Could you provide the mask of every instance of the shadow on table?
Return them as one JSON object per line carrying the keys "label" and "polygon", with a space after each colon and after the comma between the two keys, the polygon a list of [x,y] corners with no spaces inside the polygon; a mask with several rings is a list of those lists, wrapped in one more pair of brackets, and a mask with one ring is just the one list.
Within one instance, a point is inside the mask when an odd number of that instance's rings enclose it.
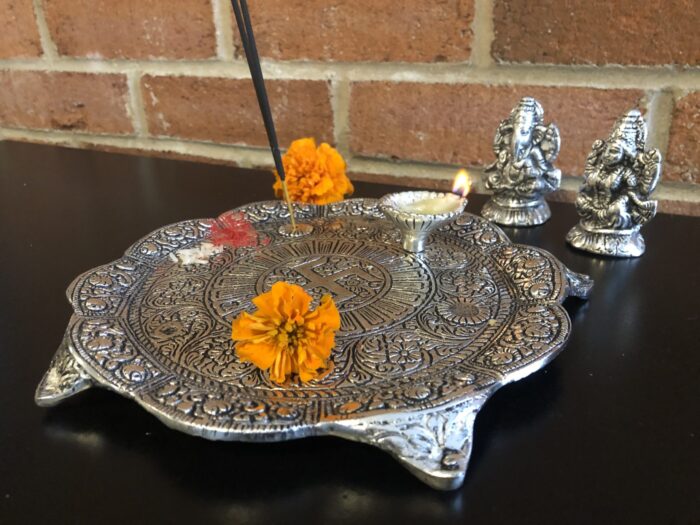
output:
{"label": "shadow on table", "polygon": [[304,513],[313,507],[316,521],[325,514],[363,517],[395,504],[414,518],[449,519],[451,514],[460,512],[463,497],[462,492],[437,492],[423,485],[387,454],[371,447],[332,437],[312,438],[276,443],[213,442],[168,429],[133,402],[96,389],[48,411],[43,423],[48,436],[86,449],[86,455],[99,456],[100,467],[111,476],[123,477],[126,486],[138,483],[135,473],[116,463],[127,452],[132,459],[129,464],[156,463],[163,487],[177,483],[198,504],[239,519],[243,516],[255,523],[264,521],[279,522],[280,516],[270,516],[281,509],[295,509]]}
{"label": "shadow on table", "polygon": [[[86,453],[99,457],[101,466],[112,476],[123,477],[126,485],[137,483],[134,472],[117,463],[126,452],[137,466],[139,462],[156,463],[164,487],[176,482],[194,499],[230,517],[246,516],[253,522],[269,518],[274,509],[313,509],[317,516],[342,515],[357,520],[393,509],[391,516],[409,515],[412,521],[426,520],[432,522],[448,520],[462,513],[468,491],[439,492],[423,485],[387,454],[375,448],[332,437],[312,438],[270,444],[213,442],[169,430],[135,404],[111,393],[95,389],[48,411],[44,419],[44,426],[50,438],[70,442],[86,449]],[[534,424],[549,408],[559,389],[557,373],[548,373],[529,378],[497,393],[477,419],[475,446],[464,489],[469,489],[471,474],[479,470],[483,459],[499,437]]]}

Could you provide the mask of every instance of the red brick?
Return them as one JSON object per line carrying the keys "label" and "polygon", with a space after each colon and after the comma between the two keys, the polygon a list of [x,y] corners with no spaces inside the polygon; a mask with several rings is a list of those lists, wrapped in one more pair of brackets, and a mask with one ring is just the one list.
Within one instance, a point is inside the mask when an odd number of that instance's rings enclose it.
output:
{"label": "red brick", "polygon": [[500,86],[371,82],[353,84],[351,91],[350,124],[351,128],[351,150],[358,155],[388,157],[400,159],[473,166],[482,166],[493,161],[492,143],[496,127],[522,96],[533,96],[543,104],[546,122],[554,121],[559,127],[562,138],[562,149],[557,165],[568,174],[580,173],[594,139],[607,137],[616,118],[625,111],[640,104],[643,93],[637,90],[603,90],[588,88],[564,88],[521,86]]}
{"label": "red brick", "polygon": [[32,2],[25,0],[0,0],[0,38],[0,58],[38,57],[42,54],[41,44],[35,20]]}
{"label": "red brick", "polygon": [[472,37],[471,27],[474,16],[473,0],[406,0],[402,2],[390,0],[256,0],[249,3],[259,51],[262,56],[282,60],[379,61],[430,62],[465,62],[470,56]]}
{"label": "red brick", "polygon": [[674,109],[667,154],[664,178],[668,180],[681,181],[700,183],[700,92],[694,92],[677,101]]}
{"label": "red brick", "polygon": [[44,0],[46,20],[52,37],[61,55],[102,58],[147,59],[152,58],[197,59],[209,58],[216,55],[216,41],[212,7],[209,0],[180,0],[173,2],[166,0]]}
{"label": "red brick", "polygon": [[494,8],[495,39],[492,48],[494,59],[510,62],[556,63],[561,64],[613,64],[658,65],[669,64],[700,65],[700,47],[697,36],[700,23],[700,7],[697,0],[592,1],[588,0],[496,0]]}
{"label": "red brick", "polygon": [[[252,82],[248,79],[205,78],[173,76],[145,76],[142,82],[143,95],[150,134],[224,143],[236,143],[257,146],[267,146],[267,140]],[[321,141],[333,142],[333,120],[328,84],[323,81],[291,80],[273,80],[266,83],[277,131],[281,146],[285,146],[297,137],[312,136]]]}
{"label": "red brick", "polygon": [[128,90],[125,76],[117,74],[106,74],[24,71],[12,71],[2,70],[0,74],[0,125],[9,127],[70,130],[96,133],[127,134],[134,132],[127,109]]}

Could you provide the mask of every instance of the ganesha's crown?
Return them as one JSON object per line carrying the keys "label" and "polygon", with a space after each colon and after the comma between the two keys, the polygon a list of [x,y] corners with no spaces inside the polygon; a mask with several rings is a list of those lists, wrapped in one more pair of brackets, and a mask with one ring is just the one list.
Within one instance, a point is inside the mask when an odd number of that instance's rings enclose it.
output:
{"label": "ganesha's crown", "polygon": [[643,151],[646,143],[647,133],[647,128],[644,120],[639,110],[633,109],[618,119],[614,126],[609,139],[611,142],[616,141],[621,142],[626,152],[633,156],[638,152]]}
{"label": "ganesha's crown", "polygon": [[512,110],[510,116],[510,120],[513,121],[518,118],[519,115],[527,114],[532,115],[534,125],[542,123],[544,115],[543,109],[540,103],[535,99],[531,97],[523,97],[519,102]]}

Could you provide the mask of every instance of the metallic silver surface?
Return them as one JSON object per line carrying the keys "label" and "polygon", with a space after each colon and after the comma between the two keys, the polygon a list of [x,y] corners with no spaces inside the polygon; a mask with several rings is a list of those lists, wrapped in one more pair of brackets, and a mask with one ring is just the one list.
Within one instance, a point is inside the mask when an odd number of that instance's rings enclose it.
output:
{"label": "metallic silver surface", "polygon": [[645,252],[645,243],[639,229],[656,215],[658,201],[650,200],[650,196],[658,183],[661,173],[662,156],[657,149],[645,150],[647,130],[643,117],[638,110],[632,110],[618,120],[607,140],[596,140],[586,162],[584,181],[576,200],[576,207],[581,219],[568,233],[566,239],[573,247],[597,254],[620,257],[639,257]]}
{"label": "metallic silver surface", "polygon": [[[64,341],[37,391],[36,402],[45,407],[92,385],[110,389],[132,399],[172,428],[213,440],[276,441],[318,435],[335,435],[375,445],[393,455],[426,483],[440,489],[453,489],[463,482],[471,449],[474,418],[483,404],[498,388],[540,369],[563,348],[572,326],[561,302],[570,294],[586,296],[591,280],[567,270],[551,254],[535,248],[511,244],[501,230],[481,218],[465,213],[436,229],[420,255],[402,250],[400,231],[384,217],[376,200],[355,199],[327,206],[324,218],[311,207],[298,207],[297,217],[315,227],[306,237],[288,238],[278,232],[288,219],[284,202],[257,202],[240,209],[259,231],[260,246],[228,249],[212,256],[208,263],[183,266],[168,255],[208,240],[212,220],[190,220],[161,228],[135,243],[120,259],[80,275],[67,290],[74,310]],[[303,285],[317,300],[323,293],[332,293],[343,319],[332,358],[334,365],[327,375],[309,384],[274,385],[257,367],[238,361],[230,339],[231,319],[251,307],[251,299],[280,279]]]}
{"label": "metallic silver surface", "polygon": [[281,225],[278,229],[278,231],[282,236],[290,238],[297,238],[302,237],[309,234],[313,232],[313,226],[309,224],[303,223],[297,223],[294,228],[290,222]]}
{"label": "metallic silver surface", "polygon": [[551,217],[551,210],[544,199],[544,195],[558,189],[561,179],[561,172],[552,165],[560,151],[560,137],[558,127],[553,124],[545,125],[543,121],[543,109],[539,102],[532,98],[524,97],[512,111],[509,117],[501,122],[494,138],[493,149],[497,159],[494,163],[486,168],[487,177],[485,181],[486,188],[493,191],[494,195],[484,206],[481,212],[482,216],[498,224],[509,226],[533,226],[543,224]]}
{"label": "metallic silver surface", "polygon": [[439,226],[454,219],[462,213],[466,205],[466,199],[460,199],[454,211],[438,214],[426,214],[407,211],[406,206],[424,199],[438,199],[444,197],[445,193],[426,191],[406,191],[386,195],[379,201],[380,208],[386,217],[390,219],[400,230],[402,238],[402,245],[405,250],[414,253],[424,252],[425,242],[431,232]]}
{"label": "metallic silver surface", "polygon": [[46,407],[53,406],[70,397],[94,385],[89,374],[75,359],[68,349],[68,340],[64,337],[50,364],[49,370],[42,379],[35,393],[35,400],[38,405]]}

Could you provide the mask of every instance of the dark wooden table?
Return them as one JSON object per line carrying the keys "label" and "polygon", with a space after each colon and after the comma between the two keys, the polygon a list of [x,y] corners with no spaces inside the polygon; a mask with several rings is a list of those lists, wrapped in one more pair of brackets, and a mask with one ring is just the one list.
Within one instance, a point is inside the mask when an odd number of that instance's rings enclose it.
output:
{"label": "dark wooden table", "polygon": [[[554,253],[573,270],[591,274],[597,283],[590,301],[569,300],[566,306],[574,322],[573,335],[565,351],[544,370],[495,394],[477,418],[472,459],[463,488],[451,493],[437,492],[422,484],[387,455],[371,447],[332,438],[307,439],[277,444],[214,443],[170,430],[133,403],[107,391],[91,390],[49,410],[34,406],[33,392],[62,336],[70,311],[63,290],[76,274],[117,258],[135,239],[164,224],[188,218],[214,216],[228,208],[271,197],[271,174],[204,164],[0,142],[0,524],[277,523],[486,523],[587,524],[591,523],[670,524],[700,523],[700,355],[699,332],[700,220],[660,214],[644,231],[649,252],[638,260],[613,260],[577,253],[565,245],[563,236],[576,219],[572,205],[553,204],[553,219],[541,228],[506,231],[515,241],[540,246]],[[357,196],[378,196],[396,188],[359,183]],[[475,195],[467,209],[477,213],[484,199]]]}

